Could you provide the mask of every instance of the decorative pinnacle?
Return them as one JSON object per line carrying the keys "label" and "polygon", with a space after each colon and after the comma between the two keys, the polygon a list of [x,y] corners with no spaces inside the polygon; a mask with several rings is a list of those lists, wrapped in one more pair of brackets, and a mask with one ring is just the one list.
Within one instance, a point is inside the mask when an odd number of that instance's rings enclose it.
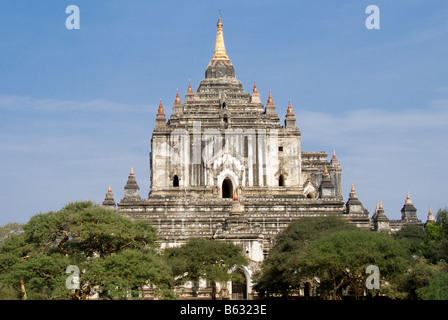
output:
{"label": "decorative pinnacle", "polygon": [[272,105],[273,104],[273,100],[271,95],[271,91],[269,91],[269,94],[267,102],[268,105]]}
{"label": "decorative pinnacle", "polygon": [[289,102],[287,110],[287,114],[291,114],[292,116],[293,112],[290,100],[289,101]]}
{"label": "decorative pinnacle", "polygon": [[189,82],[187,92],[188,93],[193,93],[190,81]]}
{"label": "decorative pinnacle", "polygon": [[111,186],[109,183],[108,192],[108,193],[112,193]]}
{"label": "decorative pinnacle", "polygon": [[130,175],[134,175],[133,167],[131,167],[131,170]]}
{"label": "decorative pinnacle", "polygon": [[237,192],[235,189],[233,199],[234,201],[238,201],[238,197]]}
{"label": "decorative pinnacle", "polygon": [[158,114],[164,114],[164,110],[161,99],[160,100],[158,111]]}
{"label": "decorative pinnacle", "polygon": [[257,87],[256,86],[256,82],[254,81],[253,93],[258,93]]}
{"label": "decorative pinnacle", "polygon": [[335,159],[336,159],[335,150],[333,150],[333,154],[332,158]]}
{"label": "decorative pinnacle", "polygon": [[435,219],[432,212],[431,208],[429,205],[429,210],[428,214],[427,219],[428,222],[432,222],[436,220]]}
{"label": "decorative pinnacle", "polygon": [[375,211],[377,211],[379,209],[378,202],[377,200],[376,205]]}
{"label": "decorative pinnacle", "polygon": [[410,204],[408,205],[412,204],[412,202],[409,195],[409,192],[407,192],[406,201],[405,199],[405,204]]}
{"label": "decorative pinnacle", "polygon": [[217,35],[216,39],[215,50],[212,60],[229,60],[228,55],[227,57],[225,47],[223,35],[223,30],[222,26],[223,26],[220,15],[217,24]]}
{"label": "decorative pinnacle", "polygon": [[352,183],[351,189],[351,193],[355,193],[354,183]]}
{"label": "decorative pinnacle", "polygon": [[380,201],[379,205],[379,209],[383,210],[382,201]]}
{"label": "decorative pinnacle", "polygon": [[175,100],[175,104],[181,104],[181,100],[180,99],[178,89],[177,91]]}

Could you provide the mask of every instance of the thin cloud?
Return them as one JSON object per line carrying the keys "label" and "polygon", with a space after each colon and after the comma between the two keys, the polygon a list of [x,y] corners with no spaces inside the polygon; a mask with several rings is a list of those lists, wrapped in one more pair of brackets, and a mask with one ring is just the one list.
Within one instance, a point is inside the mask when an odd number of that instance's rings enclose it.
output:
{"label": "thin cloud", "polygon": [[0,110],[19,111],[30,111],[50,113],[64,113],[76,111],[93,112],[113,112],[118,113],[122,112],[143,113],[155,114],[157,111],[157,106],[153,105],[132,105],[110,101],[102,99],[97,99],[84,102],[78,101],[51,99],[39,99],[31,97],[18,96],[14,95],[0,95]]}

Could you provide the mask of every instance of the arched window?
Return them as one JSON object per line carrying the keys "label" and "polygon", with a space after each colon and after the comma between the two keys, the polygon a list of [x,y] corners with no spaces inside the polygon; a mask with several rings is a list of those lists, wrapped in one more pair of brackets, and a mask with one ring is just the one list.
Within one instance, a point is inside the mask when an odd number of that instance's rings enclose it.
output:
{"label": "arched window", "polygon": [[233,198],[233,186],[232,182],[229,178],[225,178],[222,184],[222,198]]}
{"label": "arched window", "polygon": [[173,187],[179,187],[179,179],[177,175],[175,175],[173,179]]}
{"label": "arched window", "polygon": [[279,180],[279,186],[285,186],[285,180],[283,175],[280,175]]}

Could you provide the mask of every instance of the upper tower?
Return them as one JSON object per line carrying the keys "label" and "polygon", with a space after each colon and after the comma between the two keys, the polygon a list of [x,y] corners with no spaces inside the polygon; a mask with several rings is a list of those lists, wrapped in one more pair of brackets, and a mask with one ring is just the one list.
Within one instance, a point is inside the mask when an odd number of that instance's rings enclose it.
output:
{"label": "upper tower", "polygon": [[401,210],[402,216],[402,221],[409,222],[420,222],[418,218],[417,217],[417,210],[414,206],[410,198],[409,193],[407,193],[406,199],[404,204]]}
{"label": "upper tower", "polygon": [[[242,83],[236,78],[234,67],[228,56],[224,42],[223,23],[220,15],[217,22],[215,47],[205,71],[205,77],[200,82],[196,91],[191,88],[190,80],[183,102],[177,91],[171,115],[165,115],[165,108],[160,101],[155,126],[151,140],[150,166],[151,186],[150,195],[173,195],[177,198],[193,195],[203,197],[230,199],[236,189],[241,197],[256,196],[261,192],[279,195],[287,193],[302,197],[301,149],[300,144],[301,134],[297,126],[291,104],[287,107],[285,126],[282,126],[271,91],[265,106],[254,81],[252,93],[245,92]],[[320,186],[320,179],[315,171],[323,171],[323,163],[319,169],[313,163],[308,173]],[[334,197],[339,185],[336,181],[330,181],[332,185],[326,199]],[[328,178],[334,180],[335,167],[332,166]]]}
{"label": "upper tower", "polygon": [[228,93],[232,96],[236,94],[235,98],[247,97],[242,86],[241,82],[236,79],[235,70],[226,52],[223,33],[223,24],[220,15],[217,24],[217,33],[214,53],[211,60],[208,65],[205,72],[205,79],[203,79],[199,85],[198,90],[199,93],[206,94],[208,98],[212,98],[214,94],[221,98]]}

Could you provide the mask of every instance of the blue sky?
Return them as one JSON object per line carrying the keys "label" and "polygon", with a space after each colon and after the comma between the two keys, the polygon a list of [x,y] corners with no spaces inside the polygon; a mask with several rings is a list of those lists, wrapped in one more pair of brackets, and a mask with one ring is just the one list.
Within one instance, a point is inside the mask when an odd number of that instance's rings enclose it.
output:
{"label": "blue sky", "polygon": [[[67,1],[60,0],[28,1],[2,0],[0,7],[0,225],[10,222],[25,222],[36,213],[59,209],[68,202],[82,200],[102,202],[110,182],[117,202],[121,200],[129,171],[133,165],[142,198],[149,193],[149,146],[159,99],[163,101],[166,113],[170,115],[177,88],[183,101],[189,78],[195,90],[213,54],[218,13],[221,9],[227,52],[246,91],[250,93],[255,79],[264,103],[270,89],[282,122],[290,99],[302,134],[302,151],[335,151],[343,170],[343,193],[346,200],[353,181],[360,199],[372,215],[377,201],[381,200],[389,219],[398,219],[408,191],[418,211],[419,218],[425,221],[429,205],[434,212],[447,206],[446,174],[448,126],[448,2],[444,0],[347,1],[161,1],[125,0]],[[369,30],[365,27],[366,7],[372,3],[380,8],[380,30]],[[69,30],[65,27],[66,7],[73,4],[80,8],[81,29]]]}

